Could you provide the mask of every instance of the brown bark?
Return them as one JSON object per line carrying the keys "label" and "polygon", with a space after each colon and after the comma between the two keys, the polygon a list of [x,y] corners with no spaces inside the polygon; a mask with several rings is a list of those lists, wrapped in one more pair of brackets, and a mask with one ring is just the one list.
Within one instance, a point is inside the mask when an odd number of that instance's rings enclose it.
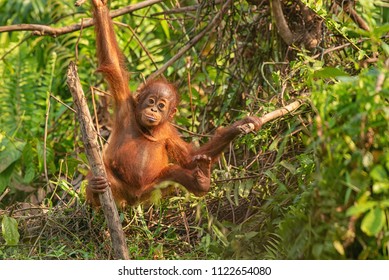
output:
{"label": "brown bark", "polygon": [[287,45],[292,45],[294,41],[295,40],[294,35],[290,29],[286,20],[282,9],[282,5],[280,1],[281,0],[272,0],[271,3],[272,11],[275,22],[280,35]]}
{"label": "brown bark", "polygon": [[301,1],[297,0],[293,1],[290,7],[289,15],[285,16],[283,9],[283,3],[288,2],[281,0],[271,0],[272,15],[273,17],[279,34],[285,43],[289,46],[293,44],[297,46],[302,46],[309,50],[313,50],[320,44],[322,37],[322,24],[323,20],[312,10]]}
{"label": "brown bark", "polygon": [[[67,83],[73,97],[79,121],[86,154],[91,167],[91,170],[94,176],[106,176],[106,172],[103,163],[102,158],[97,140],[97,136],[82,88],[77,72],[77,68],[74,62],[71,62],[68,69],[67,76]],[[109,187],[107,191],[99,195],[100,203],[106,219],[111,238],[114,257],[116,259],[129,259],[128,251],[124,235],[115,203],[113,199],[111,190]]]}

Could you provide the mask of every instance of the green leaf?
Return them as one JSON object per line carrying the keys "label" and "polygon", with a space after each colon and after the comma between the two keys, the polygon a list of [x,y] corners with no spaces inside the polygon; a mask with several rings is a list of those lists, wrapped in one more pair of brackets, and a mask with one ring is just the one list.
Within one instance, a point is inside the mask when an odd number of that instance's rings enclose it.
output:
{"label": "green leaf", "polygon": [[314,244],[312,249],[312,253],[315,258],[320,259],[321,255],[322,252],[324,247],[323,244]]}
{"label": "green leaf", "polygon": [[234,185],[234,201],[236,206],[239,206],[239,196],[240,182],[236,182]]}
{"label": "green leaf", "polygon": [[388,175],[385,169],[382,165],[376,165],[372,170],[370,173],[370,177],[374,179],[376,181],[384,181],[388,179]]}
{"label": "green leaf", "polygon": [[13,173],[15,165],[15,164],[16,163],[12,164],[5,170],[1,173],[0,174],[0,194],[2,193],[9,184],[10,183],[10,179]]}
{"label": "green leaf", "polygon": [[23,156],[22,160],[24,165],[25,163],[25,174],[23,180],[24,183],[27,184],[31,183],[35,176],[35,164],[33,155],[33,150],[31,144],[30,145],[28,142],[23,151]]}
{"label": "green leaf", "polygon": [[18,230],[18,225],[17,221],[13,218],[4,215],[2,221],[2,234],[6,242],[6,245],[16,245],[20,242],[19,241],[20,236]]}
{"label": "green leaf", "polygon": [[361,226],[362,231],[365,233],[369,236],[374,236],[378,234],[381,230],[383,227],[385,223],[385,215],[384,210],[378,207],[374,207],[376,208],[370,210],[368,214],[363,218]]}
{"label": "green leaf", "polygon": [[331,67],[326,67],[314,73],[313,77],[318,78],[335,78],[341,76],[349,76],[347,73],[339,69]]}
{"label": "green leaf", "polygon": [[361,214],[371,209],[376,206],[377,203],[372,201],[368,201],[370,202],[359,203],[347,209],[346,215],[349,216],[356,216]]}
{"label": "green leaf", "polygon": [[170,40],[170,30],[169,25],[167,21],[163,19],[161,19],[160,22],[162,28],[168,40]]}
{"label": "green leaf", "polygon": [[336,250],[339,254],[343,256],[345,255],[345,251],[343,246],[341,242],[337,240],[336,239],[333,243],[333,245]]}
{"label": "green leaf", "polygon": [[380,202],[380,206],[383,208],[388,208],[389,206],[389,199],[385,199],[387,200],[383,200]]}
{"label": "green leaf", "polygon": [[0,173],[1,173],[5,170],[13,163],[19,159],[20,159],[23,150],[26,143],[18,141],[13,141],[15,142],[10,142],[6,144],[6,146],[4,150],[0,152]]}
{"label": "green leaf", "polygon": [[378,36],[382,36],[388,33],[389,31],[389,24],[387,23],[383,25],[378,27],[375,27],[373,31],[374,31],[374,33]]}
{"label": "green leaf", "polygon": [[378,182],[373,184],[373,192],[378,194],[379,193],[383,193],[389,191],[389,183],[388,181],[386,182]]}
{"label": "green leaf", "polygon": [[386,55],[389,55],[389,45],[384,42],[383,43],[382,41],[381,46],[384,51]]}
{"label": "green leaf", "polygon": [[252,231],[249,232],[245,234],[245,239],[248,240],[252,239],[253,238],[258,235],[258,232]]}
{"label": "green leaf", "polygon": [[284,160],[283,159],[280,163],[280,165],[287,169],[288,170],[294,175],[296,174],[296,168],[290,163]]}
{"label": "green leaf", "polygon": [[226,237],[222,232],[216,225],[212,225],[212,229],[215,234],[218,238],[224,245],[224,246],[228,246],[229,243]]}
{"label": "green leaf", "polygon": [[281,139],[280,138],[276,138],[270,145],[268,149],[270,151],[277,151],[278,149],[278,145]]}
{"label": "green leaf", "polygon": [[81,163],[83,162],[78,159],[69,157],[69,158],[66,159],[66,164],[68,172],[68,174],[74,174],[79,166],[79,165],[83,164]]}
{"label": "green leaf", "polygon": [[[385,166],[388,171],[389,169],[389,153],[388,151],[385,155],[384,162],[385,160]],[[389,117],[389,112],[387,113],[388,115]]]}

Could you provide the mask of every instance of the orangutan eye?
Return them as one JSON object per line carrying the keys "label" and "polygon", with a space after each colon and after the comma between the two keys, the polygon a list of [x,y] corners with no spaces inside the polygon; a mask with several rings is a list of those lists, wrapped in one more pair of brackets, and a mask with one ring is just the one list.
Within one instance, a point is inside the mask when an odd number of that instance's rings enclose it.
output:
{"label": "orangutan eye", "polygon": [[153,98],[149,98],[148,101],[149,106],[150,105],[154,105],[155,101]]}
{"label": "orangutan eye", "polygon": [[163,103],[159,103],[158,106],[158,108],[162,110],[163,109],[164,109],[166,105]]}

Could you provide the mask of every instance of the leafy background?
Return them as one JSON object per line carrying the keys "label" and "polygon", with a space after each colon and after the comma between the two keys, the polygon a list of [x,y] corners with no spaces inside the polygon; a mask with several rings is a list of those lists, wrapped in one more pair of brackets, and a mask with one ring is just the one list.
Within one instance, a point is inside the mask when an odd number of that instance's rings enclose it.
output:
{"label": "leafy background", "polygon": [[[387,1],[355,1],[354,7],[369,26],[369,31],[360,29],[334,1],[300,1],[319,15],[323,25],[321,44],[312,50],[306,50],[301,45],[287,46],[279,36],[272,18],[269,1],[241,0],[234,3],[217,28],[205,36],[165,72],[165,76],[176,83],[180,93],[181,103],[176,121],[185,139],[199,144],[204,143],[217,127],[228,124],[249,114],[263,115],[299,98],[306,104],[296,112],[266,125],[257,134],[240,137],[226,150],[212,172],[212,191],[205,198],[196,198],[177,188],[175,194],[154,204],[125,209],[120,214],[132,259],[389,259],[389,106],[388,57],[389,5]],[[79,74],[92,111],[98,120],[103,137],[109,133],[109,101],[98,92],[107,90],[101,76],[95,73],[96,65],[93,27],[55,37],[32,35],[30,31],[0,33],[0,211],[2,234],[0,238],[0,259],[105,259],[113,257],[103,216],[85,206],[84,177],[88,168],[76,119],[72,109],[72,99],[66,84],[66,69],[71,60],[77,60]],[[128,61],[132,91],[146,77],[162,66],[207,25],[220,9],[219,1],[166,1],[115,19],[118,42]],[[72,1],[54,0],[0,1],[0,26],[24,23],[36,23],[58,27],[71,25],[91,16],[89,2],[76,9]],[[283,1],[290,24],[299,17],[293,1]],[[109,5],[112,10],[137,2],[116,0]],[[194,7],[184,13],[179,7]]]}

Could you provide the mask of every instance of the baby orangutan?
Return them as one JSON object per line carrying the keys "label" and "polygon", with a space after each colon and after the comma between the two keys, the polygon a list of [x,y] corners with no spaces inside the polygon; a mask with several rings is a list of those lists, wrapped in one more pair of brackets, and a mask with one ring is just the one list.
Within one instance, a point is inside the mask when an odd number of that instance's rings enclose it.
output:
{"label": "baby orangutan", "polygon": [[163,79],[150,81],[140,87],[136,96],[131,93],[128,86],[129,77],[124,66],[124,57],[119,48],[114,33],[113,26],[105,0],[92,0],[96,32],[97,52],[99,64],[98,72],[102,72],[107,82],[115,103],[113,128],[108,144],[104,152],[104,163],[107,173],[108,183],[104,178],[88,175],[87,200],[94,206],[99,205],[98,194],[105,191],[107,187],[111,188],[116,203],[122,206],[128,204],[132,205],[147,199],[158,184],[164,181],[171,181],[179,183],[189,191],[199,196],[206,194],[210,187],[210,172],[211,164],[236,136],[260,129],[261,123],[259,117],[248,117],[235,123],[229,127],[219,129],[214,137],[199,149],[181,139],[180,135],[170,122],[173,118],[177,110],[178,96],[175,88]]}

